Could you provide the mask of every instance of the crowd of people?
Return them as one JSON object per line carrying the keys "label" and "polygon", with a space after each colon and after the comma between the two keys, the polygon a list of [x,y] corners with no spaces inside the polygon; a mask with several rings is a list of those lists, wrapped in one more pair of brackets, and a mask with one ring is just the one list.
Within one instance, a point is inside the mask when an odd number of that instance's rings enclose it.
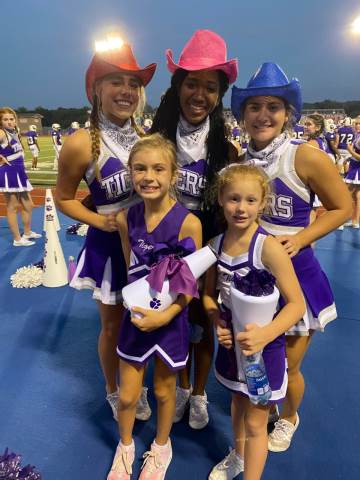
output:
{"label": "crowd of people", "polygon": [[[288,77],[276,63],[262,63],[244,88],[232,87],[231,107],[233,118],[224,118],[223,96],[238,77],[237,59],[227,60],[225,40],[210,30],[197,30],[187,43],[176,63],[170,49],[165,52],[171,79],[154,117],[138,125],[145,103],[145,88],[155,74],[156,64],[140,67],[129,43],[119,49],[94,54],[86,74],[86,92],[92,107],[88,128],[76,126],[62,145],[59,124],[52,125],[52,137],[56,155],[54,166],[58,171],[55,202],[64,214],[90,226],[70,285],[78,289],[91,288],[98,307],[101,325],[97,348],[105,382],[105,396],[118,423],[120,439],[107,480],[130,480],[135,453],[133,430],[135,419],[146,421],[152,413],[147,400],[145,373],[149,360],[154,359],[154,392],[157,402],[157,428],[150,448],[145,454],[140,480],[162,480],[172,459],[171,428],[190,409],[189,424],[192,429],[204,429],[209,421],[206,385],[213,362],[216,335],[218,345],[215,362],[215,375],[220,384],[231,392],[231,412],[234,437],[233,450],[210,472],[209,480],[230,480],[242,472],[246,480],[261,479],[268,451],[281,452],[288,449],[301,420],[298,413],[306,387],[300,366],[315,334],[338,316],[329,283],[313,251],[313,242],[350,221],[354,228],[359,228],[360,202],[360,117],[337,126],[317,114],[301,118],[302,99],[299,81]],[[199,296],[189,287],[165,310],[134,308],[129,312],[122,304],[122,287],[148,274],[170,257],[178,268],[179,258],[210,244],[218,259],[198,284]],[[14,245],[29,245],[35,233],[30,231],[31,187],[25,171],[23,147],[16,129],[16,112],[5,108],[0,111],[0,189],[7,198],[9,226],[14,236]],[[282,296],[272,322],[263,327],[250,323],[240,335],[233,332],[230,289],[235,277],[244,277],[253,271],[271,273]],[[247,357],[261,351],[272,392],[266,405],[252,403],[243,368],[236,361],[235,346]],[[34,128],[26,135],[34,159],[32,168],[37,169],[38,145]],[[82,178],[87,182],[92,201],[81,202],[75,198]],[[16,202],[23,202],[24,235],[20,236],[16,218]],[[321,213],[312,214],[316,201],[323,206]],[[268,436],[268,421],[275,425]]]}

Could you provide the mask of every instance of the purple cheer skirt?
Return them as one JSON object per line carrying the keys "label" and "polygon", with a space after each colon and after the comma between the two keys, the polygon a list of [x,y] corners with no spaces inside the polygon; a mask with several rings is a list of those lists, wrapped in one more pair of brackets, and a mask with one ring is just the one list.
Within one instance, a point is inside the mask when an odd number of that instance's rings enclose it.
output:
{"label": "purple cheer skirt", "polygon": [[[287,335],[308,335],[310,330],[323,331],[327,323],[337,318],[337,313],[333,294],[328,279],[322,269],[319,262],[315,256],[312,248],[309,246],[303,249],[295,256],[291,259],[306,302],[306,311],[304,317],[287,332]],[[280,297],[279,305],[282,307],[284,303],[283,299]]]}
{"label": "purple cheer skirt", "polygon": [[[285,346],[285,335],[281,335],[264,347],[262,354],[272,394],[268,404],[278,403],[284,400],[286,393],[288,379]],[[232,392],[248,396],[248,390],[244,373],[240,365],[240,370],[243,375],[238,378],[238,368],[236,358],[235,348],[227,349],[219,344],[215,364],[215,375],[218,381]],[[224,306],[221,307],[225,310],[222,313],[222,319],[226,321],[227,327],[233,332],[231,320],[231,311]]]}
{"label": "purple cheer skirt", "polygon": [[8,193],[17,192],[30,192],[33,188],[29,181],[23,164],[19,163],[11,162],[11,165],[4,164],[0,166],[0,192],[10,192]]}
{"label": "purple cheer skirt", "polygon": [[127,362],[143,366],[155,355],[161,359],[173,372],[184,368],[187,362],[189,349],[189,336],[188,309],[186,308],[178,315],[172,319],[170,323],[151,332],[142,332],[131,322],[129,310],[125,312],[123,321],[121,325],[118,342],[117,351],[120,357]]}
{"label": "purple cheer skirt", "polygon": [[100,301],[104,304],[113,305],[122,303],[122,297],[121,293],[122,289],[127,283],[127,274],[126,265],[122,250],[120,237],[118,232],[105,232],[93,227],[89,227],[84,246],[79,255],[76,270],[70,286],[77,289],[93,289],[93,298]]}
{"label": "purple cheer skirt", "polygon": [[357,161],[352,158],[351,158],[349,166],[349,169],[344,180],[347,183],[358,185],[360,185],[360,161]]}

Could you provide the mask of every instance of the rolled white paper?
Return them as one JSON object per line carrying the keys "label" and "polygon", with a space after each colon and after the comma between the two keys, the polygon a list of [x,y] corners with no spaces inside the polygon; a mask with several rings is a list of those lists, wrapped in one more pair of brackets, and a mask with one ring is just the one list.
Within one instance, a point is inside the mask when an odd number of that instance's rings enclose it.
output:
{"label": "rolled white paper", "polygon": [[241,357],[242,353],[239,344],[236,340],[237,333],[244,332],[246,324],[256,324],[261,327],[271,323],[277,308],[278,301],[280,296],[279,291],[275,285],[274,290],[272,294],[264,296],[255,296],[247,295],[236,289],[232,284],[230,287],[230,295],[232,318],[232,323],[235,339],[234,343],[238,370],[238,379],[243,379],[244,377],[243,370],[241,366]]}
{"label": "rolled white paper", "polygon": [[[176,299],[178,294],[169,291],[169,282],[167,278],[164,280],[162,291],[158,292],[150,288],[149,284],[146,280],[146,276],[129,284],[122,289],[123,302],[125,307],[131,310],[135,306],[147,309],[152,309],[160,311],[169,307]],[[187,263],[195,279],[199,278],[205,273],[208,268],[216,262],[217,258],[214,252],[208,245],[183,258]]]}

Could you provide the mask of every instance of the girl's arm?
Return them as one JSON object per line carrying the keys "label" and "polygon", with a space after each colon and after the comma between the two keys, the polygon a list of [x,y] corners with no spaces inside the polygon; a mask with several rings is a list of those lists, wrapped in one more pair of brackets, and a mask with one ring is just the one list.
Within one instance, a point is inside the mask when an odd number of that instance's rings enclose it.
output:
{"label": "girl's arm", "polygon": [[308,141],[307,144],[313,146],[315,148],[320,149],[318,142],[314,139],[312,139]]}
{"label": "girl's arm", "polygon": [[218,340],[219,343],[226,348],[231,348],[233,344],[233,339],[231,330],[227,328],[226,324],[220,317],[220,312],[217,301],[217,292],[216,288],[217,280],[217,265],[213,265],[206,273],[204,281],[203,300],[203,306],[208,317],[215,327]]}
{"label": "girl's arm", "polygon": [[80,130],[69,137],[61,150],[59,160],[59,168],[55,196],[56,204],[63,213],[72,218],[102,230],[111,232],[117,230],[115,215],[101,215],[86,208],[80,201],[75,199],[76,192],[90,162],[91,156],[91,143],[89,135],[85,130]]}
{"label": "girl's arm", "polygon": [[128,231],[127,216],[128,210],[124,210],[119,212],[116,216],[116,221],[118,226],[118,230],[120,237],[124,258],[126,263],[127,271],[129,270],[130,258],[130,254],[131,250],[130,245]]}
{"label": "girl's arm", "polygon": [[252,324],[246,325],[246,331],[238,334],[237,337],[244,354],[249,355],[260,351],[270,342],[286,331],[302,318],[305,312],[305,301],[291,261],[284,249],[275,238],[268,236],[265,240],[263,248],[262,259],[263,264],[272,272],[276,279],[277,285],[286,303],[269,325],[262,327]]}
{"label": "girl's arm", "polygon": [[[137,318],[136,316],[132,316],[131,320],[141,331],[152,331],[171,322],[172,319],[177,315],[189,304],[193,297],[186,295],[179,295],[177,299],[166,309],[162,311],[156,311],[134,307],[131,312],[142,314],[142,318]],[[179,241],[187,237],[191,237],[193,239],[197,249],[201,248],[202,244],[202,228],[200,220],[193,214],[189,213],[183,223],[179,235]]]}
{"label": "girl's arm", "polygon": [[306,144],[302,144],[298,148],[296,155],[295,162],[296,172],[305,185],[308,185],[313,192],[317,194],[319,198],[326,210],[324,214],[316,218],[316,220],[304,229],[294,235],[283,235],[276,238],[284,245],[285,249],[290,256],[294,256],[300,249],[310,244],[335,229],[346,221],[351,215],[352,210],[350,194],[345,184],[339,175],[337,170],[333,163],[327,154]]}
{"label": "girl's arm", "polygon": [[[5,130],[0,129],[0,144],[5,143],[4,140],[6,140],[6,135],[4,131]],[[1,155],[0,156],[0,166],[4,164],[10,165],[10,163],[5,156]]]}
{"label": "girl's arm", "polygon": [[360,161],[360,154],[356,153],[352,144],[348,144],[347,147],[347,149],[352,156],[355,160]]}

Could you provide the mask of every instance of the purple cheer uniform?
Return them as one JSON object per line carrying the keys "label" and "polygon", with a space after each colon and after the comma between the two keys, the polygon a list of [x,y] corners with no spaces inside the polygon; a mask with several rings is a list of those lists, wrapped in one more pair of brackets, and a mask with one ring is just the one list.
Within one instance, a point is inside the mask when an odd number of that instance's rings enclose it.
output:
{"label": "purple cheer uniform", "polygon": [[[189,330],[187,308],[172,319],[170,323],[151,332],[142,332],[130,321],[130,311],[126,312],[121,326],[117,349],[118,354],[123,360],[140,365],[145,365],[153,355],[157,355],[170,369],[174,371],[184,368],[187,362],[189,347]],[[181,245],[185,240],[179,242],[178,238],[183,223],[189,211],[177,202],[163,218],[154,230],[150,232],[147,231],[144,215],[144,204],[140,203],[129,209],[127,218],[129,239],[131,248],[130,263],[128,274],[129,283],[145,276],[149,273],[150,267],[161,258],[161,252],[165,255],[178,252]],[[187,254],[195,250],[195,243],[188,238]]]}
{"label": "purple cheer uniform", "polygon": [[[267,209],[259,220],[264,229],[273,235],[290,235],[295,234],[309,225],[310,213],[312,207],[314,194],[301,180],[298,176],[295,169],[295,157],[298,146],[297,141],[291,141],[278,161],[276,170],[270,176],[272,191]],[[335,319],[337,315],[333,294],[328,280],[313,252],[311,245],[302,249],[291,259],[306,301],[306,312],[302,320],[289,330],[286,334],[299,335],[308,335],[310,330],[316,330],[323,331],[327,323]]]}
{"label": "purple cheer uniform", "polygon": [[[262,227],[258,227],[250,242],[249,251],[236,257],[232,257],[222,251],[224,233],[212,239],[212,244],[219,256],[217,266],[218,276],[217,285],[220,301],[221,317],[226,323],[228,328],[233,332],[231,320],[230,285],[235,272],[243,277],[251,270],[267,270],[261,260],[263,245],[268,234]],[[272,394],[269,403],[278,403],[285,398],[287,386],[287,377],[285,351],[285,335],[281,335],[266,345],[262,353]],[[236,356],[234,348],[228,349],[219,344],[215,365],[215,374],[218,381],[232,391],[248,396],[248,390],[242,366],[237,366]]]}
{"label": "purple cheer uniform", "polygon": [[5,133],[5,139],[0,145],[0,155],[4,156],[10,164],[3,163],[0,167],[0,192],[6,192],[10,193],[15,192],[27,192],[32,190],[33,188],[29,181],[29,180],[25,171],[24,154],[23,148],[16,132],[3,129]]}
{"label": "purple cheer uniform", "polygon": [[[350,159],[349,169],[347,173],[345,178],[345,182],[349,184],[360,185],[360,161],[356,159],[352,156]],[[360,154],[360,134],[358,134],[355,138],[353,145],[355,151],[359,156]]]}
{"label": "purple cheer uniform", "polygon": [[[70,285],[77,289],[89,288],[93,290],[93,298],[100,301],[104,304],[113,305],[122,303],[121,289],[127,284],[126,266],[122,250],[119,232],[106,232],[90,226],[87,235],[84,246],[79,255],[77,268]],[[121,209],[127,208],[140,200],[138,196],[133,194],[131,182],[127,167],[128,151],[123,150],[121,160],[114,152],[114,148],[110,148],[101,138],[101,150],[97,165],[100,175],[97,174],[95,163],[90,164],[85,173],[85,180],[88,185],[94,203],[98,213],[103,214],[117,213]]]}

